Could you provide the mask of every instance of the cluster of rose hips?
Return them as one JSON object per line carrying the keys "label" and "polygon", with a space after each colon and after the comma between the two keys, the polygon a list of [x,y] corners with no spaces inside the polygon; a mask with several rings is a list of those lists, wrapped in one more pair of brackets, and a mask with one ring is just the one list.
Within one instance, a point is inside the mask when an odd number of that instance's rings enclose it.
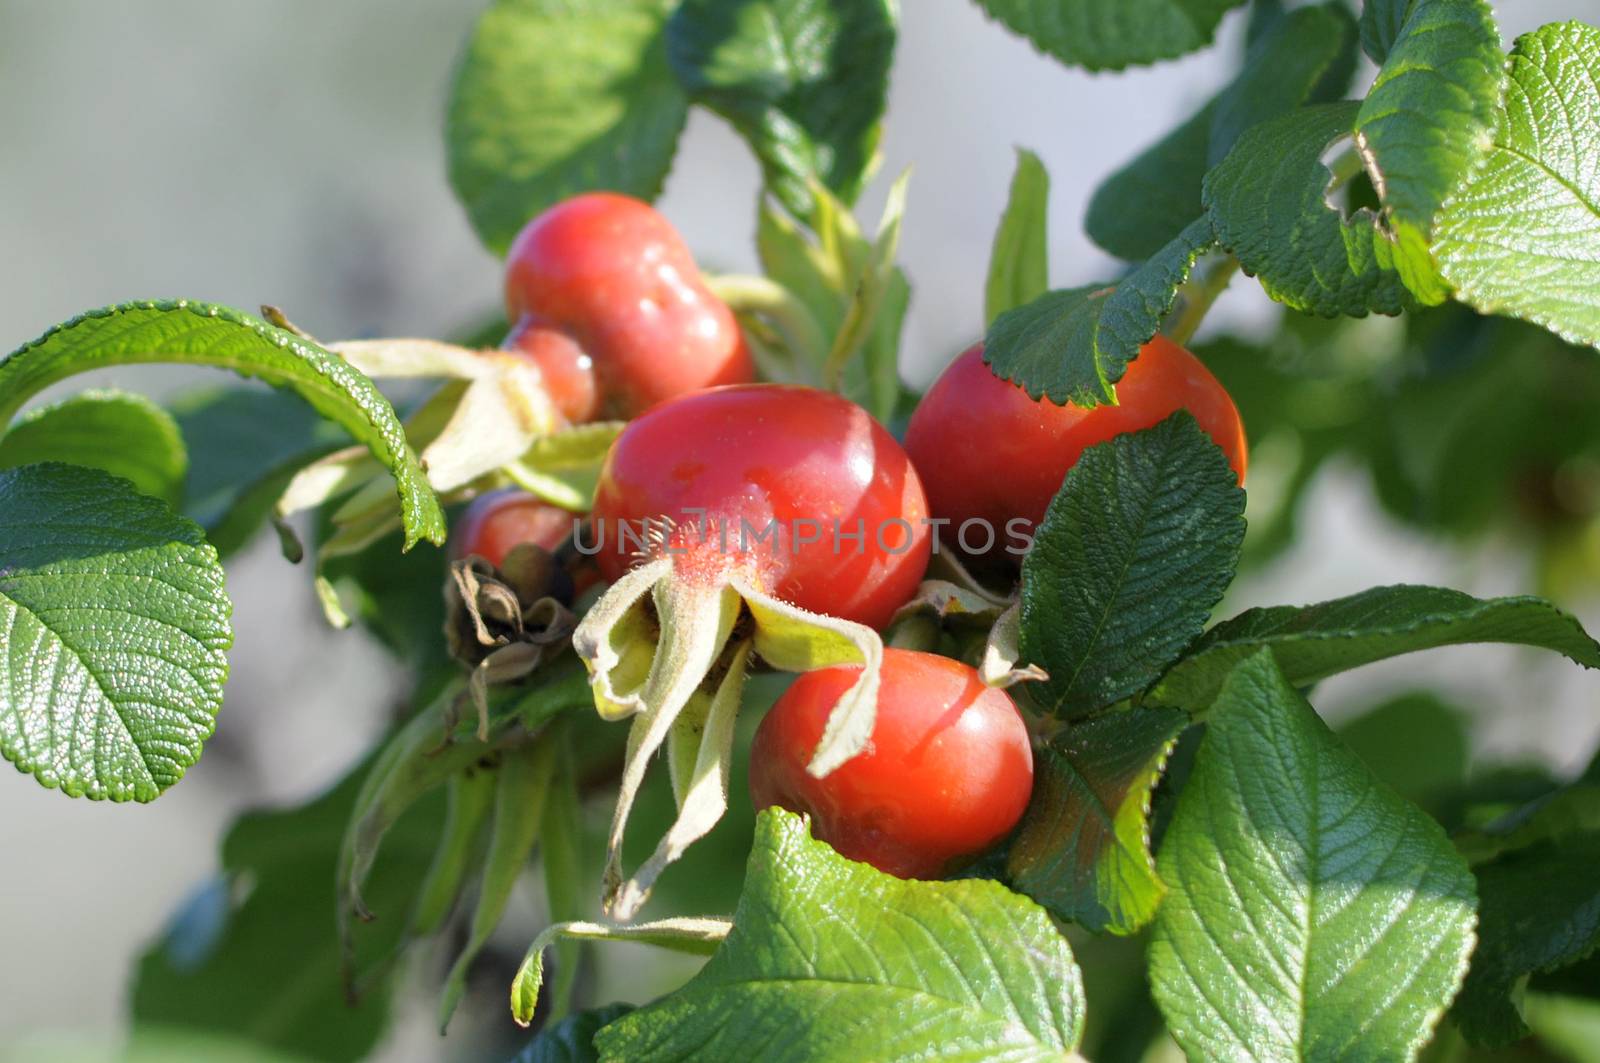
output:
{"label": "cluster of rose hips", "polygon": [[[734,571],[767,594],[805,611],[882,629],[915,594],[929,562],[931,521],[1032,528],[1085,448],[1188,409],[1244,478],[1245,442],[1237,411],[1221,385],[1191,353],[1161,336],[1149,342],[1116,387],[1118,403],[1089,409],[1037,400],[992,373],[978,344],[957,357],[919,402],[902,444],[863,409],[837,394],[808,387],[755,382],[755,367],[735,316],[706,286],[688,249],[672,226],[649,205],[621,195],[594,193],[571,198],[534,219],[514,242],[506,268],[506,304],[513,327],[504,345],[535,365],[556,408],[573,424],[604,418],[630,421],[606,456],[589,521],[600,573],[612,583],[642,564],[670,557],[675,582],[710,585]],[[807,767],[833,709],[861,672],[858,665],[824,667],[802,673],[762,720],[751,753],[750,788],[756,807],[777,805],[811,815],[815,834],[843,854],[905,877],[940,877],[998,843],[1016,826],[1031,796],[1033,773],[1029,731],[1012,698],[962,662],[930,653],[889,648],[883,654],[875,724],[863,750],[820,779]],[[456,525],[454,549],[498,564],[521,542],[554,550],[572,535],[577,517],[518,490],[480,496]],[[1015,558],[990,556],[978,562],[1016,577]]]}

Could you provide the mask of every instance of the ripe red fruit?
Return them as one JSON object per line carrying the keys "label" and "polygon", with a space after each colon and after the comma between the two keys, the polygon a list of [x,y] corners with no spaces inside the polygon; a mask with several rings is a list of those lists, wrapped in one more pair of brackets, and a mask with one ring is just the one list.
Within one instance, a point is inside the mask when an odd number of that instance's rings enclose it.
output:
{"label": "ripe red fruit", "polygon": [[757,809],[778,805],[813,817],[813,833],[844,855],[904,878],[938,878],[995,845],[1015,827],[1029,802],[1034,778],[1029,732],[1007,693],[983,685],[973,667],[932,654],[888,648],[884,653],[875,724],[868,748],[823,779],[805,770],[832,708],[859,675],[860,666],[838,666],[802,674],[776,703],[759,726],[751,751],[750,792]]}
{"label": "ripe red fruit", "polygon": [[[805,610],[880,628],[913,595],[931,553],[924,496],[917,472],[896,440],[863,409],[837,394],[804,387],[757,383],[698,392],[656,407],[632,422],[615,442],[602,469],[593,511],[600,569],[613,583],[638,562],[671,556],[676,579],[708,585],[738,568],[750,574],[758,588]],[[675,524],[670,534],[646,543],[645,528],[664,517]]]}
{"label": "ripe red fruit", "polygon": [[546,550],[553,550],[564,542],[573,530],[575,515],[518,489],[506,489],[485,494],[474,500],[456,523],[451,538],[451,547],[456,557],[480,556],[498,568],[502,566],[506,555],[519,544],[530,543]]}
{"label": "ripe red fruit", "polygon": [[[1086,408],[1030,399],[1023,389],[996,376],[983,361],[983,346],[975,345],[956,358],[923,397],[910,421],[904,444],[923,477],[932,513],[957,525],[969,520],[986,521],[994,530],[993,554],[1016,542],[1007,538],[1007,522],[1019,517],[1028,523],[1021,531],[1030,534],[1084,449],[1124,433],[1152,427],[1179,409],[1187,409],[1224,452],[1243,484],[1247,462],[1245,434],[1235,405],[1216,378],[1189,351],[1159,335],[1146,344],[1115,387],[1119,404]],[[975,529],[967,540],[977,553],[987,537]]]}
{"label": "ripe red fruit", "polygon": [[754,365],[741,331],[730,309],[706,288],[691,254],[671,224],[647,203],[615,193],[588,193],[565,200],[533,219],[515,239],[507,260],[505,290],[508,317],[519,332],[531,327],[564,333],[592,360],[599,408],[611,416],[630,417],[668,398],[712,386],[754,380]]}
{"label": "ripe red fruit", "polygon": [[600,405],[592,358],[566,333],[534,324],[532,318],[524,317],[511,331],[502,344],[502,349],[517,354],[533,364],[538,371],[545,391],[562,417],[573,425],[592,421],[598,415]]}

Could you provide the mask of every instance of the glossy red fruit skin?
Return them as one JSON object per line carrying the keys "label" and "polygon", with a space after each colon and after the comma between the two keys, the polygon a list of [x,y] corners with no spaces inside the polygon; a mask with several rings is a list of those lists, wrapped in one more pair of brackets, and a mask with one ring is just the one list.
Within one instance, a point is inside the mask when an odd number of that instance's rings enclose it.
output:
{"label": "glossy red fruit skin", "polygon": [[[1154,426],[1179,409],[1188,409],[1225,454],[1243,484],[1247,463],[1247,444],[1239,414],[1229,394],[1197,358],[1165,337],[1158,336],[1145,345],[1116,386],[1119,404],[1089,408],[1031,399],[1021,388],[996,376],[983,361],[983,346],[975,345],[957,357],[922,398],[909,423],[904,443],[924,480],[932,513],[957,525],[969,520],[987,521],[995,530],[994,555],[1017,542],[1006,537],[1007,522],[1022,517],[1029,535],[1083,450],[1121,434]],[[953,526],[940,541],[951,546]],[[968,542],[986,538],[975,531]]]}
{"label": "glossy red fruit skin", "polygon": [[750,791],[756,809],[776,805],[812,816],[814,836],[829,843],[841,854],[902,878],[940,878],[998,843],[1018,824],[1032,794],[1033,760],[1028,731],[1012,700],[1004,691],[983,686],[974,668],[933,654],[887,648],[884,657],[876,723],[868,749],[823,779],[814,778],[805,770],[832,708],[859,674],[859,666],[838,666],[802,674],[768,712],[758,729],[751,750]]}
{"label": "glossy red fruit skin", "polygon": [[[697,392],[657,406],[629,424],[608,453],[596,491],[593,530],[585,535],[585,549],[598,545],[600,571],[613,582],[646,557],[672,556],[676,578],[712,581],[738,568],[751,572],[762,590],[805,609],[881,628],[914,593],[926,568],[931,544],[922,485],[903,449],[865,410],[837,394],[799,386],[754,383]],[[678,525],[666,541],[641,551],[638,535],[625,535],[622,528],[642,531],[647,521],[667,516]],[[835,536],[835,520],[846,536],[861,528],[862,541]],[[770,524],[775,532],[764,540],[756,539]]]}
{"label": "glossy red fruit skin", "polygon": [[624,195],[599,192],[577,195],[546,210],[521,231],[511,247],[506,265],[505,290],[508,319],[522,326],[535,325],[567,333],[593,359],[601,406],[609,416],[629,417],[674,396],[712,386],[752,381],[756,373],[747,344],[731,310],[705,287],[691,253],[671,224],[648,204]]}
{"label": "glossy red fruit skin", "polygon": [[470,504],[456,523],[449,540],[454,557],[480,556],[497,568],[501,567],[507,554],[518,545],[530,543],[552,552],[570,536],[579,517],[519,489],[510,488],[481,495]]}
{"label": "glossy red fruit skin", "polygon": [[563,418],[574,425],[592,421],[601,411],[592,358],[566,332],[536,326],[530,318],[524,318],[511,331],[502,344],[502,349],[526,359],[538,370],[545,391]]}

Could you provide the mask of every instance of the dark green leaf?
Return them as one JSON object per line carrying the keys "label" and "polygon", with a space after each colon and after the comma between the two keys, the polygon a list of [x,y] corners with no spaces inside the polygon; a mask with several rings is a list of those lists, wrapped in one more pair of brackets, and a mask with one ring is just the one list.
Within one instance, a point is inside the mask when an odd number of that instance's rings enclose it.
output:
{"label": "dark green leaf", "polygon": [[549,206],[576,193],[603,188],[654,200],[666,178],[687,113],[687,101],[667,62],[663,28],[673,5],[667,0],[496,0],[478,21],[457,74],[449,106],[447,136],[450,181],[484,244],[503,254],[522,225]]}
{"label": "dark green leaf", "polygon": [[1465,784],[1470,753],[1465,718],[1461,711],[1427,692],[1414,692],[1393,697],[1340,727],[1339,737],[1379,780],[1407,799],[1431,811],[1443,797]]}
{"label": "dark green leaf", "polygon": [[1027,304],[1001,314],[989,328],[985,343],[985,358],[997,375],[1018,384],[1034,398],[1046,397],[1060,406],[1071,402],[1088,408],[1115,398],[1114,386],[1141,349],[1157,332],[1199,257],[1215,243],[1208,220],[1192,222],[1171,244],[1113,286],[1094,286],[1049,292]]}
{"label": "dark green leaf", "polygon": [[1360,22],[1361,45],[1363,49],[1373,62],[1382,65],[1386,60],[1390,49],[1399,36],[1412,4],[1412,0],[1364,0]]}
{"label": "dark green leaf", "polygon": [[982,9],[1013,31],[1028,38],[1039,50],[1068,64],[1095,70],[1114,70],[1181,56],[1209,44],[1224,13],[1244,0],[1117,0],[1113,4],[1102,0],[976,0]]}
{"label": "dark green leaf", "polygon": [[1443,274],[1458,290],[1458,298],[1485,313],[1498,313],[1534,322],[1574,343],[1600,344],[1600,170],[1593,163],[1600,146],[1600,29],[1576,22],[1548,26],[1519,40],[1511,58],[1505,110],[1487,158],[1466,187],[1453,196],[1439,222],[1435,250]]}
{"label": "dark green leaf", "polygon": [[446,531],[443,514],[392,407],[371,381],[340,358],[308,340],[235,309],[184,300],[129,303],[88,312],[54,328],[0,361],[0,423],[9,421],[29,398],[51,384],[77,373],[120,365],[166,362],[224,368],[298,393],[317,412],[346,429],[391,471],[397,482],[408,548],[423,539],[442,544]]}
{"label": "dark green leaf", "polygon": [[[387,1027],[391,992],[388,978],[376,980],[356,1008],[348,1003],[340,983],[338,939],[334,927],[335,862],[342,835],[368,764],[362,763],[327,794],[299,808],[246,814],[235,823],[222,845],[222,865],[228,905],[204,950],[190,949],[180,922],[140,959],[131,993],[132,1017],[137,1024],[184,1030],[225,1033],[300,1057],[337,1063],[367,1056]],[[442,790],[419,804],[389,835],[366,897],[377,917],[357,940],[368,962],[387,956],[405,929],[407,905],[427,869],[443,815]]]}
{"label": "dark green leaf", "polygon": [[1524,1037],[1529,1032],[1512,997],[1518,980],[1531,973],[1552,970],[1581,960],[1600,946],[1600,831],[1517,850],[1476,869],[1481,905],[1480,941],[1453,1017],[1471,1042],[1499,1046]]}
{"label": "dark green leaf", "polygon": [[1343,4],[1332,3],[1281,13],[1252,43],[1240,75],[1195,115],[1101,184],[1091,201],[1085,223],[1091,237],[1110,252],[1133,262],[1152,256],[1203,213],[1202,182],[1209,167],[1221,161],[1246,129],[1304,104],[1340,98],[1349,84],[1355,58],[1354,25]]}
{"label": "dark green leaf", "polygon": [[596,1033],[603,1027],[633,1010],[633,1005],[619,1003],[570,1015],[540,1032],[510,1063],[598,1063],[600,1057],[593,1043]]}
{"label": "dark green leaf", "polygon": [[1085,219],[1085,231],[1101,248],[1127,261],[1141,261],[1157,253],[1204,212],[1201,195],[1216,104],[1214,99],[1160,140],[1104,180],[1092,195]]}
{"label": "dark green leaf", "polygon": [[1600,783],[1581,779],[1571,784],[1551,790],[1477,827],[1460,832],[1455,838],[1457,846],[1471,863],[1482,863],[1507,852],[1539,843],[1592,832],[1600,832]]}
{"label": "dark green leaf", "polygon": [[348,434],[322,418],[291,394],[261,387],[209,387],[185,394],[168,404],[190,452],[184,511],[207,529],[208,536],[224,559],[247,544],[266,522],[291,473],[349,440]]}
{"label": "dark green leaf", "polygon": [[1302,687],[1358,666],[1420,650],[1467,643],[1498,642],[1539,647],[1557,652],[1588,668],[1600,668],[1600,648],[1575,619],[1538,597],[1515,597],[1481,600],[1451,589],[1401,585],[1369,589],[1356,595],[1307,606],[1285,606],[1251,609],[1212,628],[1187,656],[1163,676],[1150,695],[1159,702],[1199,712],[1208,708],[1233,666],[1265,647],[1270,648],[1292,683]]}
{"label": "dark green leaf", "polygon": [[1182,410],[1151,429],[1122,436],[1084,451],[1050,506],[1022,569],[1022,659],[1040,664],[1051,677],[1032,688],[1032,696],[1060,714],[1077,715],[1114,702],[1149,685],[1198,633],[1233,577],[1244,532],[1244,494],[1222,451],[1202,432],[1190,414]]}
{"label": "dark green leaf", "polygon": [[942,1059],[1066,1059],[1081,1034],[1083,1003],[1079,973],[1066,944],[1043,910],[993,882],[972,880],[944,883],[900,880],[839,856],[824,844],[811,840],[805,820],[775,808],[760,813],[746,884],[729,937],[700,973],[678,992],[607,1025],[595,1039],[603,1060],[771,1059],[778,1052],[791,1063],[870,1059],[883,1063],[928,1058],[929,1045],[937,1044]]}
{"label": "dark green leaf", "polygon": [[1159,855],[1159,872],[1170,890],[1158,914],[1150,956],[1153,990],[1174,1037],[1191,1059],[1412,1060],[1460,985],[1473,944],[1474,892],[1472,877],[1435,822],[1382,784],[1336,739],[1263,650],[1238,666],[1223,688]]}
{"label": "dark green leaf", "polygon": [[1048,290],[1048,216],[1049,176],[1038,156],[1028,150],[1018,149],[1017,162],[1006,207],[995,235],[989,263],[985,304],[985,320],[990,324],[1003,312],[1026,304]]}
{"label": "dark green leaf", "polygon": [[129,481],[139,493],[161,500],[176,509],[182,502],[188,458],[178,426],[164,409],[142,396],[116,391],[90,391],[56,404],[28,412],[0,437],[0,469],[51,461],[99,469]]}
{"label": "dark green leaf", "polygon": [[1207,166],[1220,165],[1245,131],[1303,105],[1340,99],[1350,84],[1356,61],[1356,25],[1346,6],[1338,0],[1328,3],[1295,9],[1285,14],[1247,53],[1241,74],[1216,97],[1207,153]]}
{"label": "dark green leaf", "polygon": [[1447,197],[1464,182],[1488,149],[1501,93],[1503,55],[1492,12],[1486,0],[1412,0],[1410,12],[1356,118],[1355,131],[1364,164],[1383,205],[1382,218],[1397,249],[1396,266],[1413,294],[1424,303],[1441,303],[1449,293],[1429,250],[1436,220]]}
{"label": "dark green leaf", "polygon": [[1007,858],[1006,875],[1017,889],[1050,909],[1058,917],[1075,921],[1096,932],[1133,933],[1152,918],[1165,891],[1150,857],[1150,799],[1169,753],[1188,721],[1187,714],[1176,710],[1136,709],[1112,713],[1071,727],[1037,748],[1033,796]]}
{"label": "dark green leaf", "polygon": [[1334,176],[1321,159],[1325,150],[1349,134],[1360,105],[1350,102],[1304,107],[1246,130],[1225,160],[1206,176],[1203,196],[1219,241],[1236,255],[1246,273],[1257,277],[1270,297],[1297,309],[1323,316],[1363,316],[1370,312],[1395,315],[1407,306],[1406,291],[1394,267],[1395,247],[1380,235],[1369,212],[1359,211],[1347,219],[1327,201],[1327,191]]}
{"label": "dark green leaf", "polygon": [[668,22],[666,47],[671,66],[690,97],[723,115],[741,132],[760,158],[768,186],[791,210],[804,217],[813,208],[812,181],[823,184],[847,204],[854,202],[871,171],[879,139],[897,27],[897,9],[892,0],[685,0]]}
{"label": "dark green leaf", "polygon": [[130,483],[95,469],[46,463],[0,472],[0,754],[46,786],[93,799],[153,801],[198,760],[220,708],[232,636],[222,568],[198,527],[156,500],[137,494]]}

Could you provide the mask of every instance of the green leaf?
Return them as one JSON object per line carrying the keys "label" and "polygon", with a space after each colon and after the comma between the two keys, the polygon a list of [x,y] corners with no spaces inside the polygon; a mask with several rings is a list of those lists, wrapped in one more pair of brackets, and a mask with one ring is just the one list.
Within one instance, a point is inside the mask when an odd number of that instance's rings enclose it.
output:
{"label": "green leaf", "polygon": [[542,1030],[510,1063],[598,1063],[599,1056],[593,1045],[595,1035],[601,1028],[633,1010],[632,1004],[615,1003],[604,1007],[570,1015]]}
{"label": "green leaf", "polygon": [[1165,891],[1149,854],[1151,796],[1168,756],[1189,719],[1184,712],[1159,709],[1135,709],[1108,714],[1070,728],[1037,749],[1034,790],[1031,802],[1008,853],[1006,873],[1013,886],[1062,918],[1073,920],[1096,932],[1132,933],[1152,919]]}
{"label": "green leaf", "polygon": [[1577,962],[1600,948],[1600,878],[1594,871],[1600,864],[1600,835],[1600,830],[1518,850],[1476,869],[1481,905],[1480,941],[1453,1017],[1470,1042],[1501,1047],[1530,1033],[1514,1000],[1514,989],[1527,974],[1552,970]]}
{"label": "green leaf", "polygon": [[1198,712],[1208,708],[1234,666],[1264,647],[1271,649],[1291,682],[1301,688],[1343,671],[1415,651],[1457,644],[1496,642],[1535,646],[1557,652],[1588,668],[1600,668],[1600,648],[1574,618],[1535,596],[1480,600],[1455,590],[1407,585],[1373,588],[1352,596],[1311,605],[1251,609],[1214,627],[1162,678],[1151,693],[1153,700]]}
{"label": "green leaf", "polygon": [[1085,215],[1085,230],[1094,242],[1112,254],[1128,261],[1139,261],[1153,256],[1203,213],[1201,194],[1216,105],[1214,99],[1167,135],[1105,179],[1094,192]]}
{"label": "green leaf", "polygon": [[1440,303],[1450,295],[1430,252],[1435,222],[1447,197],[1467,179],[1490,145],[1501,93],[1503,55],[1493,14],[1486,0],[1415,0],[1356,118],[1355,132],[1364,165],[1383,206],[1381,217],[1397,250],[1396,265],[1407,286],[1421,302]]}
{"label": "green leaf", "polygon": [[1472,877],[1435,822],[1377,781],[1325,726],[1265,651],[1240,664],[1226,682],[1160,850],[1159,871],[1170,890],[1160,910],[1150,954],[1151,987],[1173,1035],[1191,1059],[1412,1060],[1459,986],[1473,945],[1474,893]]}
{"label": "green leaf", "polygon": [[1114,386],[1145,343],[1155,335],[1199,257],[1215,243],[1208,220],[1201,219],[1188,226],[1172,243],[1113,286],[1102,285],[1049,292],[1024,305],[1001,314],[990,326],[985,342],[985,359],[997,375],[1024,388],[1034,398],[1046,397],[1058,405],[1073,403],[1087,408],[1115,399]]}
{"label": "green leaf", "polygon": [[[372,982],[358,1006],[352,1007],[340,983],[339,945],[333,922],[336,855],[359,789],[370,764],[370,757],[324,795],[295,809],[247,813],[234,823],[222,845],[222,874],[212,889],[201,893],[138,962],[130,995],[132,1019],[141,1026],[224,1033],[307,1059],[338,1063],[367,1056],[388,1025],[392,982],[386,977]],[[364,926],[358,942],[368,963],[387,957],[406,929],[406,907],[427,870],[443,817],[442,789],[424,800],[389,833],[366,898],[379,919]]]}
{"label": "green leaf", "polygon": [[220,708],[232,636],[222,568],[198,527],[104,471],[46,463],[0,472],[0,752],[21,770],[75,798],[153,801],[197,761]]}
{"label": "green leaf", "polygon": [[1305,104],[1339,100],[1348,88],[1355,68],[1357,31],[1353,17],[1344,3],[1337,1],[1296,9],[1286,13],[1248,50],[1241,73],[1216,97],[1206,160],[1209,166],[1220,164],[1247,130]]}
{"label": "green leaf", "polygon": [[1233,577],[1244,533],[1244,494],[1224,455],[1184,410],[1150,429],[1124,435],[1084,451],[1051,504],[1022,568],[1022,658],[1045,667],[1051,678],[1030,688],[1031,697],[1056,712],[1074,716],[1110,704],[1149,685],[1198,633]]}
{"label": "green leaf", "polygon": [[1043,910],[991,881],[972,880],[944,883],[900,880],[841,857],[809,836],[806,820],[773,808],[760,814],[745,890],[734,916],[734,930],[703,970],[679,991],[604,1027],[595,1041],[604,1060],[762,1059],[781,1049],[784,1059],[797,1063],[869,1059],[884,1063],[927,1058],[932,1044],[944,1059],[1069,1060],[1080,1036],[1084,1006],[1079,972],[1068,947]]}
{"label": "green leaf", "polygon": [[1423,691],[1397,695],[1342,725],[1338,735],[1378,779],[1407,799],[1431,811],[1443,798],[1466,783],[1470,753],[1465,716],[1460,710]]}
{"label": "green leaf", "polygon": [[1246,130],[1225,160],[1205,177],[1203,199],[1221,245],[1235,254],[1245,272],[1258,278],[1270,297],[1293,308],[1327,317],[1398,313],[1407,306],[1406,290],[1394,268],[1395,247],[1379,235],[1370,211],[1360,210],[1347,219],[1326,200],[1333,174],[1322,161],[1323,151],[1349,134],[1360,105],[1349,102],[1306,106]]}
{"label": "green leaf", "polygon": [[1041,51],[1067,64],[1094,70],[1112,70],[1179,57],[1209,44],[1223,15],[1244,0],[1107,0],[976,0],[982,10],[1014,32],[1027,38]]}
{"label": "green leaf", "polygon": [[182,502],[188,458],[178,426],[166,411],[143,396],[117,391],[89,391],[53,405],[33,410],[16,421],[0,438],[0,469],[45,462],[57,462],[99,469],[129,481],[140,494],[160,499],[176,509]]}
{"label": "green leaf", "polygon": [[668,22],[666,34],[668,60],[689,96],[725,117],[748,141],[761,161],[767,185],[789,209],[804,217],[813,208],[812,182],[822,184],[847,204],[855,202],[872,169],[881,133],[889,71],[897,33],[897,9],[893,0],[685,0]]}
{"label": "green leaf", "polygon": [[493,251],[503,254],[523,224],[550,206],[576,193],[603,188],[654,200],[668,173],[687,114],[687,101],[668,64],[664,39],[666,21],[673,5],[665,0],[497,0],[478,20],[455,80],[447,117],[449,179],[481,239]]}
{"label": "green leaf", "polygon": [[1341,3],[1295,9],[1277,18],[1251,45],[1242,70],[1233,82],[1179,127],[1104,181],[1092,197],[1085,223],[1089,236],[1111,253],[1133,262],[1152,256],[1203,213],[1202,182],[1209,167],[1221,161],[1246,129],[1304,104],[1340,98],[1349,84],[1355,57],[1355,30],[1350,14]]}
{"label": "green leaf", "polygon": [[1362,48],[1375,64],[1385,64],[1390,49],[1399,36],[1414,0],[1364,0],[1360,22],[1360,34]]}
{"label": "green leaf", "polygon": [[1438,224],[1435,251],[1443,274],[1458,290],[1458,298],[1483,312],[1503,314],[1539,324],[1573,343],[1600,344],[1600,170],[1592,164],[1600,145],[1600,29],[1574,22],[1547,26],[1518,40],[1511,57],[1504,115],[1486,159],[1466,187],[1452,196]]}
{"label": "green leaf", "polygon": [[439,1007],[439,1027],[442,1036],[466,991],[468,971],[498,925],[511,899],[513,890],[527,868],[544,819],[544,810],[554,772],[556,744],[548,735],[536,739],[533,745],[507,752],[499,767],[494,811],[478,892],[470,922],[469,935],[446,976]]}
{"label": "green leaf", "polygon": [[128,303],[88,312],[57,326],[0,361],[0,424],[9,421],[28,399],[50,385],[80,372],[120,365],[166,362],[223,368],[295,391],[321,415],[343,427],[395,475],[409,547],[423,539],[442,544],[446,531],[443,513],[391,406],[371,381],[343,360],[307,339],[232,308],[184,300]]}
{"label": "green leaf", "polygon": [[320,455],[349,438],[338,426],[324,420],[292,394],[260,386],[210,386],[184,393],[167,403],[190,453],[185,493],[185,512],[205,528],[224,558],[231,551],[216,540],[218,527],[236,521],[240,532],[248,522],[251,534],[267,519],[277,494],[265,501],[250,523],[233,514],[243,503],[243,496],[253,491],[279,467]]}
{"label": "green leaf", "polygon": [[1473,864],[1483,863],[1507,852],[1540,843],[1592,832],[1600,832],[1600,783],[1586,778],[1543,794],[1476,828],[1459,832],[1454,839],[1458,849]]}
{"label": "green leaf", "polygon": [[1048,214],[1049,176],[1041,160],[1031,151],[1017,149],[1017,162],[1006,207],[995,235],[989,263],[985,305],[986,322],[990,324],[1002,313],[1030,302],[1048,290]]}

